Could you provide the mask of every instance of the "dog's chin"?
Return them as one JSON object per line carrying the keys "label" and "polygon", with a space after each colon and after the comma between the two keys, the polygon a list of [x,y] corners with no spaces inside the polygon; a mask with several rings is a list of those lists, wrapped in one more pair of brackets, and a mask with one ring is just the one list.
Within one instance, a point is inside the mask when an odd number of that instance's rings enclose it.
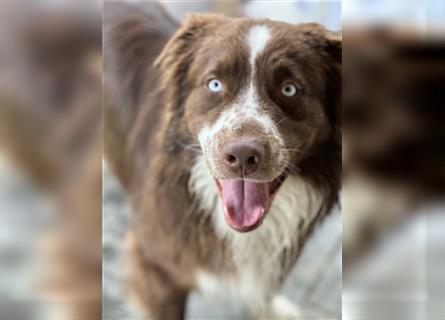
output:
{"label": "dog's chin", "polygon": [[227,224],[233,229],[239,232],[248,232],[254,230],[260,226],[268,212],[274,197],[285,180],[287,176],[287,172],[285,169],[281,174],[271,181],[263,181],[243,179],[221,179],[215,178],[221,200],[223,206],[224,216]]}

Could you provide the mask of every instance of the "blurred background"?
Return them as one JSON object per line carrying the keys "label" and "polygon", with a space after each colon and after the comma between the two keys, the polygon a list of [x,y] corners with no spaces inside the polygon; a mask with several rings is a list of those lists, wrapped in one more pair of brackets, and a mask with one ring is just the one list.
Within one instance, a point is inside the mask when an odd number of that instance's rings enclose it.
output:
{"label": "blurred background", "polygon": [[445,115],[445,1],[367,1],[351,0],[343,3],[343,122],[342,129],[343,187],[341,192],[343,267],[342,310],[343,319],[445,319],[445,129],[444,125]]}
{"label": "blurred background", "polygon": [[101,49],[101,3],[90,1],[71,3],[67,1],[4,1],[0,3],[0,294],[0,319],[101,319],[101,182],[102,140],[101,134],[102,102]]}
{"label": "blurred background", "polygon": [[[219,12],[232,16],[265,17],[294,23],[318,22],[335,31],[342,30],[344,43],[343,183],[341,203],[316,231],[282,292],[301,305],[308,319],[445,319],[445,127],[445,2],[441,0],[349,0],[338,1],[163,1],[169,13],[179,21],[189,12]],[[101,319],[136,319],[140,314],[126,302],[123,242],[130,211],[119,185],[102,162],[101,1],[44,0],[24,1],[2,0],[0,7],[0,319]],[[247,313],[237,302],[206,298],[194,293],[189,302],[187,314],[188,319],[244,319]]]}

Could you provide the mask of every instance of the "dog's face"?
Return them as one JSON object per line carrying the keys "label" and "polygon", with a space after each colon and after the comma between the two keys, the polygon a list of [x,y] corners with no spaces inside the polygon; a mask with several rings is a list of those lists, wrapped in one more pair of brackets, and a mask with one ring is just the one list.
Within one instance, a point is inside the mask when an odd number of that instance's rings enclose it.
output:
{"label": "dog's face", "polygon": [[336,110],[327,110],[336,106],[326,106],[329,85],[328,74],[338,68],[340,56],[339,43],[328,39],[328,31],[317,25],[293,25],[269,21],[257,21],[249,19],[232,19],[208,15],[191,17],[170,42],[157,62],[164,68],[164,79],[166,87],[177,84],[178,88],[172,93],[179,98],[188,130],[201,148],[209,170],[214,177],[222,199],[226,220],[230,226],[239,231],[250,231],[260,224],[270,206],[273,197],[288,174],[296,171],[299,162],[313,146],[331,132]]}

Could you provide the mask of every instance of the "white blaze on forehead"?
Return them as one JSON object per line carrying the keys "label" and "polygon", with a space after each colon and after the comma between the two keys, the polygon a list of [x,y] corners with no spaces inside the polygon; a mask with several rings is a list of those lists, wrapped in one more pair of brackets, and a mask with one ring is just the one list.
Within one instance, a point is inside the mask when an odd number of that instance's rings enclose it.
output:
{"label": "white blaze on forehead", "polygon": [[257,89],[254,85],[255,70],[254,69],[256,57],[264,50],[271,36],[270,33],[270,29],[264,25],[257,25],[250,28],[248,35],[248,41],[250,49],[250,62],[252,66],[252,70],[248,89],[242,96],[240,100],[244,113],[250,117],[255,119],[269,129],[273,125],[273,121],[268,117],[260,113],[258,108],[259,99]]}
{"label": "white blaze on forehead", "polygon": [[263,129],[266,133],[273,137],[277,141],[279,145],[283,145],[284,143],[272,118],[259,108],[260,102],[259,100],[258,89],[255,85],[254,76],[255,78],[254,62],[257,57],[265,48],[268,42],[271,37],[270,30],[266,25],[256,25],[251,27],[247,35],[250,52],[250,62],[252,66],[252,72],[248,83],[244,90],[240,93],[233,104],[223,112],[213,124],[206,124],[200,131],[198,137],[205,155],[210,145],[218,143],[214,139],[217,133],[224,129],[231,131],[235,131],[241,128],[247,120],[255,120]]}
{"label": "white blaze on forehead", "polygon": [[250,62],[253,64],[257,55],[266,47],[267,43],[270,38],[270,31],[268,27],[264,25],[257,25],[252,27],[249,31],[248,37],[248,41],[250,49]]}

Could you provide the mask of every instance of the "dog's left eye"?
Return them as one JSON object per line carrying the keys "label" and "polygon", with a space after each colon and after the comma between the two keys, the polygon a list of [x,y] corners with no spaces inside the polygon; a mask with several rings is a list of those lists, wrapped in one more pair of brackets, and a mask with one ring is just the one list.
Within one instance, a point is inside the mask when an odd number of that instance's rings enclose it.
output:
{"label": "dog's left eye", "polygon": [[281,92],[284,96],[288,97],[291,97],[295,95],[296,94],[298,90],[297,86],[291,83],[289,83],[282,86]]}
{"label": "dog's left eye", "polygon": [[213,92],[218,92],[222,91],[223,87],[222,82],[217,79],[213,79],[209,81],[207,85],[209,90]]}

